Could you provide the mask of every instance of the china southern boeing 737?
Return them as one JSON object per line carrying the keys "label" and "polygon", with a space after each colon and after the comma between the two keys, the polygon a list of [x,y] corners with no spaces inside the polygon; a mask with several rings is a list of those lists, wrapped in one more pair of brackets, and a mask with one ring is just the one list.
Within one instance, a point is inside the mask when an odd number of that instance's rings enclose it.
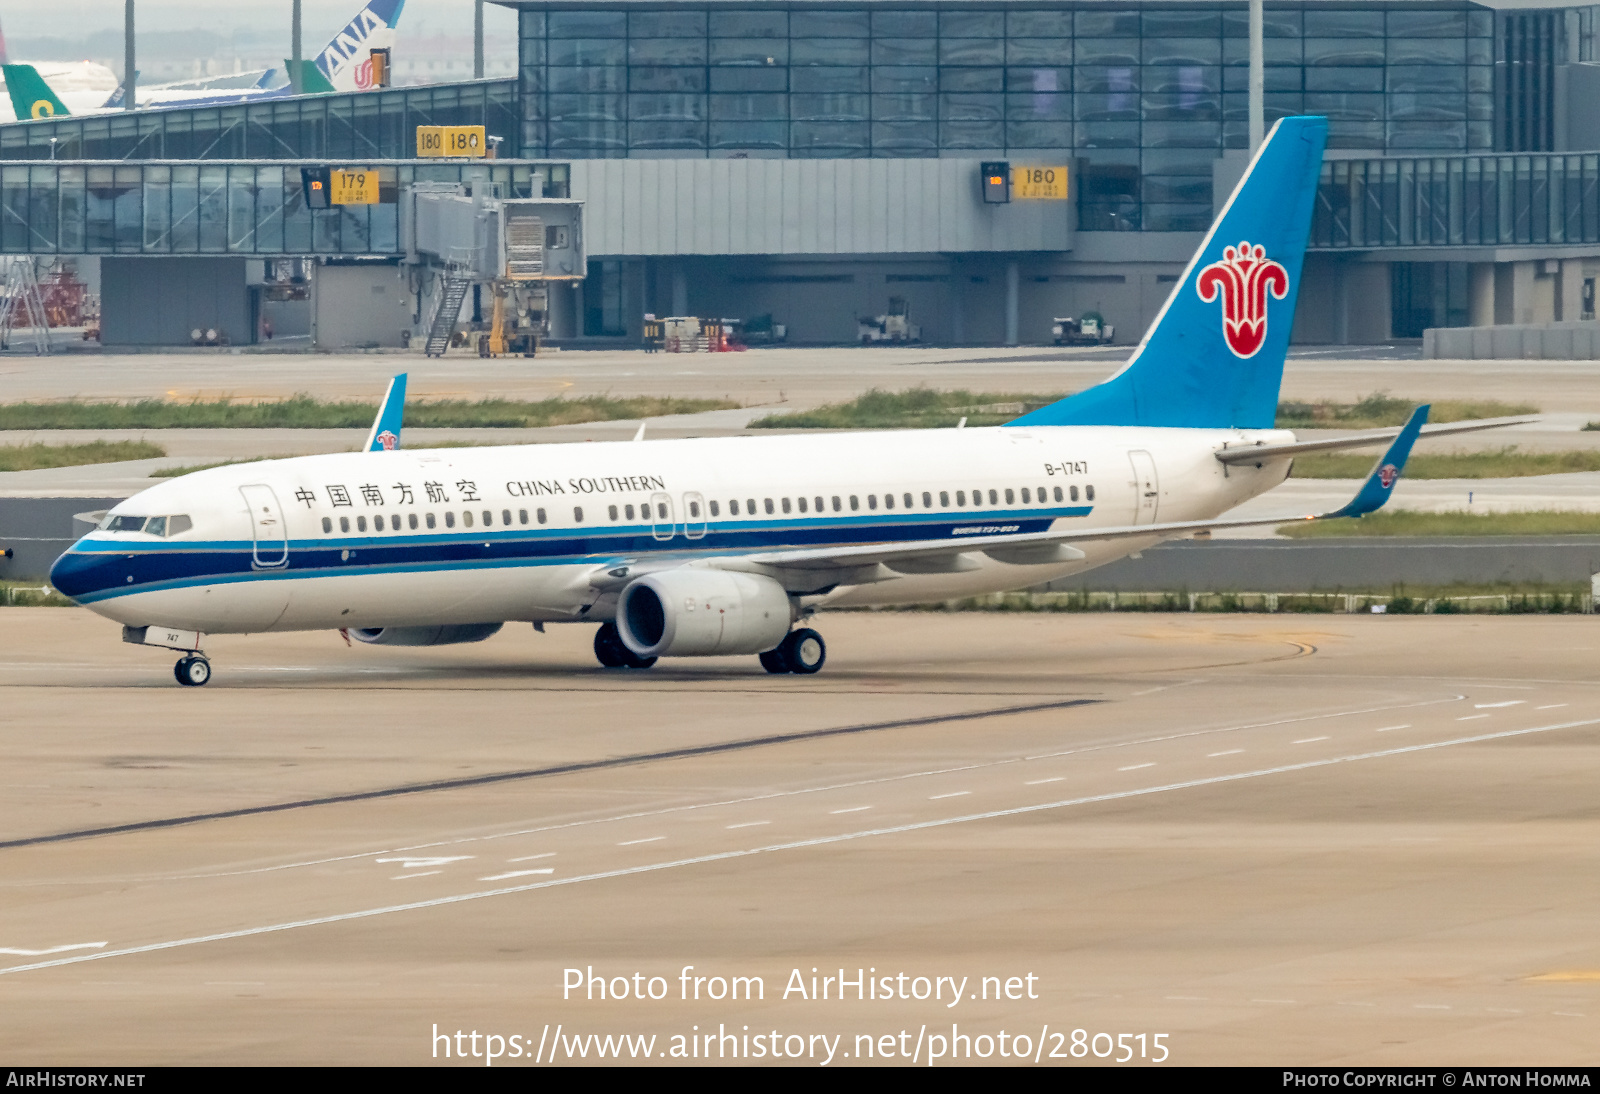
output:
{"label": "china southern boeing 737", "polygon": [[1425,406],[1401,429],[1305,443],[1273,425],[1326,133],[1325,119],[1298,117],[1278,122],[1131,360],[1112,379],[998,427],[399,451],[404,376],[392,383],[365,451],[220,467],[165,482],[121,503],[53,565],[52,582],[65,595],[122,625],[124,640],[182,651],[175,675],[185,685],[205,684],[212,672],[201,648],[206,634],[338,628],[366,643],[419,646],[484,640],[509,622],[597,624],[594,653],[607,668],[646,668],[662,656],[757,655],[768,672],[816,673],[824,664],[824,639],[806,623],[822,607],[909,604],[1020,588],[1079,573],[1179,535],[1302,518],[1227,520],[1218,516],[1285,480],[1295,454],[1394,441],[1351,502],[1320,517],[1361,516],[1386,502],[1418,434],[1456,432],[1505,422],[1424,427]]}

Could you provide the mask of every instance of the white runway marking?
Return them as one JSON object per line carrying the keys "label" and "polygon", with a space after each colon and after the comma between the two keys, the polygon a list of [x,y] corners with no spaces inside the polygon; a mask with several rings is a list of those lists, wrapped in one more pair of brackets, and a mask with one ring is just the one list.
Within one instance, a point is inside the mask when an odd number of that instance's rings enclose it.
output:
{"label": "white runway marking", "polygon": [[657,836],[619,842],[616,846],[629,846],[659,841],[663,840],[667,837],[661,836]]}
{"label": "white runway marking", "polygon": [[1491,717],[1487,714],[1475,714],[1477,715],[1462,716],[1457,718],[1457,721],[1474,720]]}
{"label": "white runway marking", "polygon": [[1024,785],[1041,785],[1043,784],[1064,781],[1065,776],[1056,776],[1047,778],[1027,781]]}
{"label": "white runway marking", "polygon": [[480,878],[481,881],[498,881],[518,877],[533,875],[542,875],[553,874],[553,868],[537,868],[507,872]]}
{"label": "white runway marking", "polygon": [[1414,1009],[1422,1009],[1445,1010],[1453,1009],[1449,1005],[1437,1004],[1413,1004]]}
{"label": "white runway marking", "polygon": [[392,876],[390,880],[406,880],[414,878],[438,875],[443,872],[439,870],[433,870],[418,873],[414,873]]}
{"label": "white runway marking", "polygon": [[403,869],[411,870],[434,866],[442,866],[458,861],[463,861],[476,856],[469,856],[401,857],[387,857],[374,859],[376,863],[383,864],[400,863]]}
{"label": "white runway marking", "polygon": [[862,806],[851,807],[833,810],[830,811],[830,815],[835,815],[851,813],[870,809],[871,805],[860,805]]}
{"label": "white runway marking", "polygon": [[81,949],[94,949],[103,948],[109,944],[105,941],[87,943],[67,944],[41,949],[11,948],[0,948],[0,954],[6,954],[20,956],[41,956]]}
{"label": "white runway marking", "polygon": [[971,791],[961,791],[948,793],[930,796],[929,800],[938,800],[962,796],[970,795]]}
{"label": "white runway marking", "polygon": [[1243,753],[1245,750],[1241,748],[1237,748],[1208,754],[1208,758],[1214,758]]}
{"label": "white runway marking", "polygon": [[1155,766],[1155,762],[1148,762],[1138,764],[1130,765],[1118,768],[1118,772],[1125,772],[1149,768]]}
{"label": "white runway marking", "polygon": [[494,889],[449,895],[431,899],[145,944],[0,968],[0,976],[102,959],[148,953],[431,908],[562,886],[643,874],[791,850],[803,849],[1045,811],[1145,796],[1414,753],[1600,724],[1597,718],[1471,736],[1236,773],[978,813],[728,851]]}
{"label": "white runway marking", "polygon": [[1491,703],[1475,703],[1474,708],[1479,710],[1486,709],[1507,707],[1526,704],[1526,700],[1510,700]]}
{"label": "white runway marking", "polygon": [[726,830],[731,830],[759,826],[769,825],[771,822],[767,820],[759,820],[761,821],[744,822],[725,826]]}
{"label": "white runway marking", "polygon": [[538,854],[508,859],[507,861],[511,863],[516,863],[546,858],[555,856],[556,852],[547,852]]}
{"label": "white runway marking", "polygon": [[1555,709],[1565,707],[1570,704],[1564,703],[1558,703],[1556,704],[1552,704],[1537,706],[1535,710],[1544,710]]}
{"label": "white runway marking", "polygon": [[1387,726],[1378,728],[1373,732],[1385,732],[1410,728],[1410,724],[1399,724],[1397,725]]}
{"label": "white runway marking", "polygon": [[1329,740],[1332,738],[1325,735],[1323,736],[1319,736],[1296,740],[1292,743],[1296,744],[1313,743],[1317,742]]}

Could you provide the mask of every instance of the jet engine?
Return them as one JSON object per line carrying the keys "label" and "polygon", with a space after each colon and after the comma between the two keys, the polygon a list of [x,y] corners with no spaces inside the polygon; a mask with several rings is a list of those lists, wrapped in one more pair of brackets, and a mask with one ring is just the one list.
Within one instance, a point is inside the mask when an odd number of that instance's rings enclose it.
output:
{"label": "jet engine", "polygon": [[624,644],[639,657],[710,655],[761,653],[775,648],[785,637],[794,618],[792,603],[781,584],[767,577],[743,573],[703,569],[680,569],[647,574],[626,585],[619,599],[616,624]]}
{"label": "jet engine", "polygon": [[394,627],[351,629],[347,632],[357,640],[369,644],[400,646],[429,646],[477,642],[485,640],[499,631],[504,623],[490,623],[447,625],[416,627]]}

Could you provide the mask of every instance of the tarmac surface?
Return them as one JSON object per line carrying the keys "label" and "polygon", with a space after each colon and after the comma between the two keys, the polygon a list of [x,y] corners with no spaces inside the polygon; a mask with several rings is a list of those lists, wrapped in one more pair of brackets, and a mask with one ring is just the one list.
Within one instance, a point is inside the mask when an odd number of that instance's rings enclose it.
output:
{"label": "tarmac surface", "polygon": [[[1593,785],[1600,742],[1596,623],[1591,617],[1348,617],[841,613],[820,618],[831,660],[817,677],[767,677],[750,657],[661,664],[647,672],[599,670],[588,651],[592,627],[510,628],[484,644],[433,649],[349,648],[332,632],[213,639],[213,684],[178,689],[165,651],[121,645],[115,626],[77,609],[0,609],[0,789],[0,1057],[37,1064],[276,1063],[482,1063],[497,1042],[503,1065],[601,1058],[589,1034],[655,1036],[639,1061],[747,1059],[813,1064],[897,1061],[925,1064],[936,1050],[969,1062],[1111,1063],[1119,1034],[1136,1062],[1268,1064],[1582,1064],[1592,1062],[1600,1024],[1600,819]],[[853,984],[863,968],[878,998],[838,998],[840,973]],[[730,999],[735,977],[761,977],[761,997]]]}

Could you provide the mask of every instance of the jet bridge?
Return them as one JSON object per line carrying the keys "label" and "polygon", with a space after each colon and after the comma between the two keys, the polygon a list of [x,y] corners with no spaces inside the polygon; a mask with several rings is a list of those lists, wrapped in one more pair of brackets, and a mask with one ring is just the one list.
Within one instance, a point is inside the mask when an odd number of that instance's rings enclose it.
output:
{"label": "jet bridge", "polygon": [[493,182],[469,179],[459,183],[416,182],[402,195],[401,232],[405,260],[422,274],[421,296],[427,301],[426,355],[441,356],[451,344],[465,299],[474,286],[491,291],[494,311],[478,343],[479,354],[496,356],[510,351],[531,355],[549,330],[550,285],[579,282],[587,276],[581,201],[567,198],[506,198]]}

